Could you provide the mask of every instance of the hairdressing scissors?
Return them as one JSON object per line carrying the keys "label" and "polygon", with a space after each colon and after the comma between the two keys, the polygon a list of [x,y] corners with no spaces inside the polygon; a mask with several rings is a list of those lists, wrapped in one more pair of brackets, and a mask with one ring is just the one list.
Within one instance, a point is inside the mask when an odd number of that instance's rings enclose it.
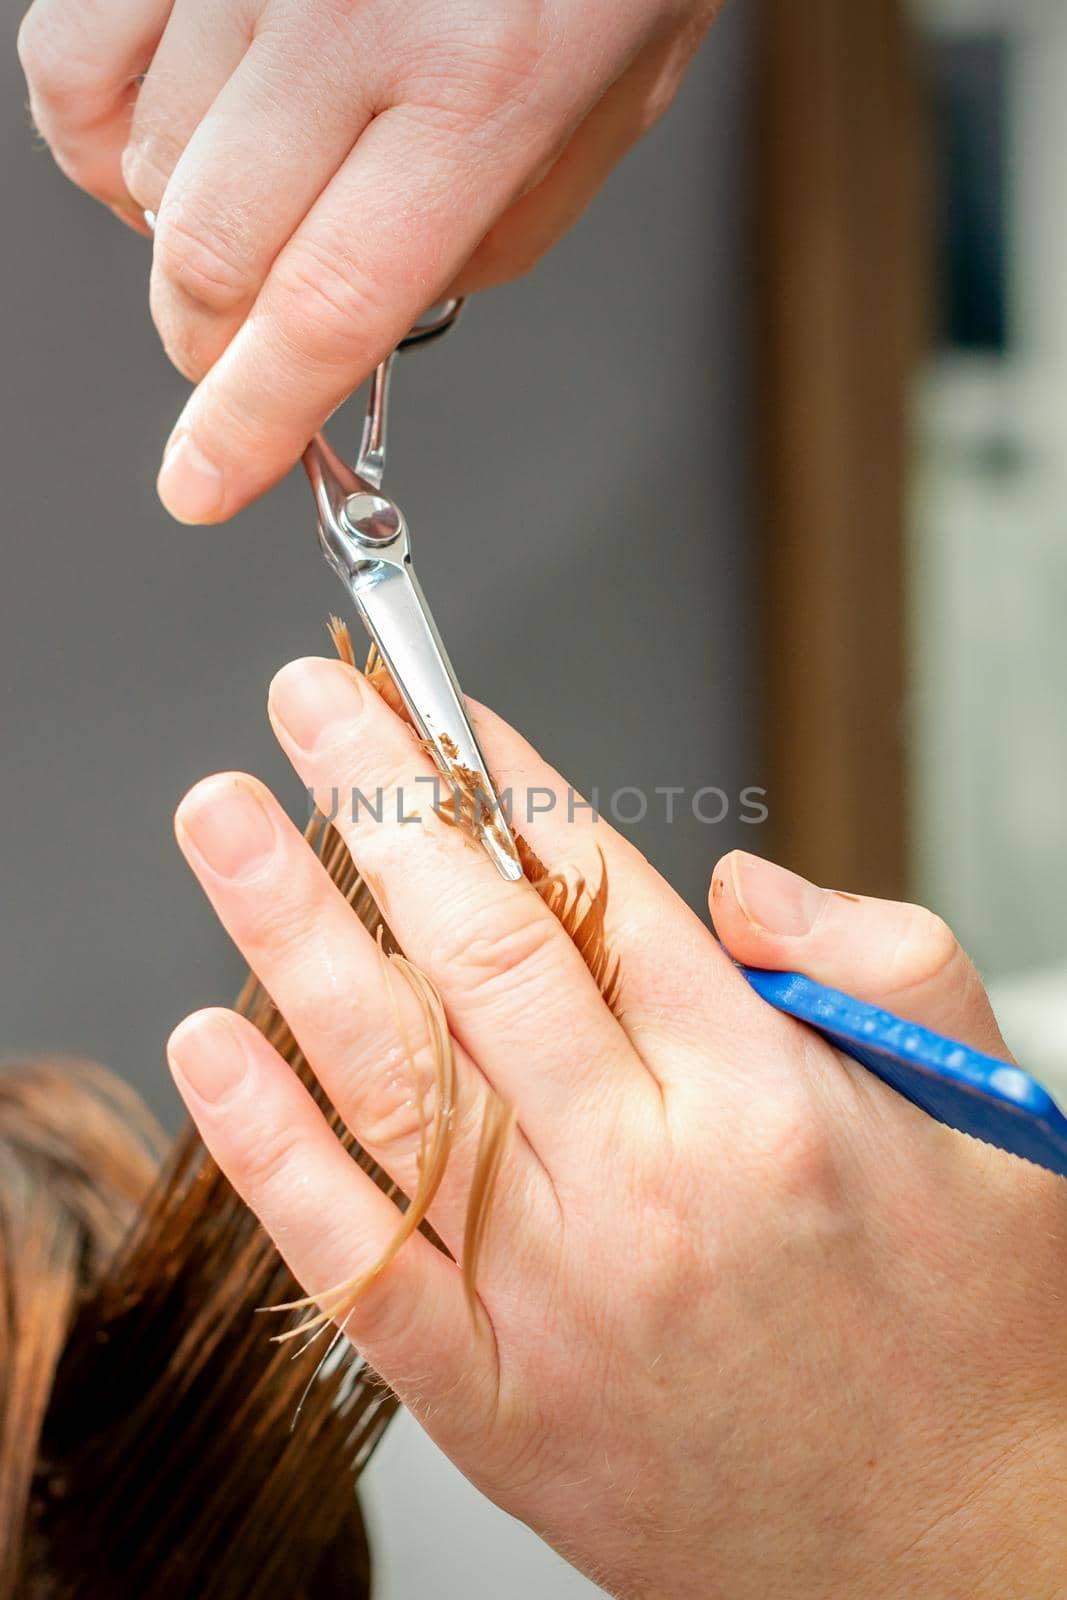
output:
{"label": "hairdressing scissors", "polygon": [[[514,882],[524,876],[515,841],[494,786],[454,672],[412,566],[408,526],[398,504],[382,492],[390,380],[397,350],[373,374],[360,451],[354,468],[341,460],[320,432],[312,439],[303,458],[317,504],[320,545],[326,560],[343,583],[380,654],[413,721],[445,780],[454,782],[459,770],[476,791],[475,821],[484,847],[503,877]],[[435,309],[413,328],[398,350],[424,345],[448,332],[457,320],[463,301],[452,300]]]}
{"label": "hairdressing scissors", "polygon": [[917,1106],[943,1124],[1067,1178],[1067,1120],[1046,1088],[1015,1064],[992,1057],[800,975],[741,968],[755,992],[776,1009],[808,1025]]}
{"label": "hairdressing scissors", "polygon": [[[341,460],[320,432],[313,437],[303,458],[316,500],[320,543],[325,558],[348,591],[414,723],[446,782],[455,783],[458,772],[473,791],[475,822],[486,851],[504,878],[516,882],[524,876],[515,841],[465,706],[462,692],[411,564],[410,538],[406,520],[395,502],[383,494],[389,391],[396,355],[403,350],[425,345],[445,335],[457,322],[463,299],[452,299],[430,309],[373,374],[359,455],[354,469]],[[150,233],[155,234],[157,215],[149,209],[142,214]]]}

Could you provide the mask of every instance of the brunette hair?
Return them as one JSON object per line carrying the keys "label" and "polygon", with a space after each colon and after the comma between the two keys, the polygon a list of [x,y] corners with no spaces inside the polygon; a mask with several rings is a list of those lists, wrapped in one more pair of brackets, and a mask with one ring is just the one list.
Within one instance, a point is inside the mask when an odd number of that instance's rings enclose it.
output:
{"label": "brunette hair", "polygon": [[160,1171],[161,1136],[135,1095],[105,1070],[84,1062],[52,1059],[13,1064],[0,1072],[0,1598],[114,1600],[118,1597],[319,1597],[369,1594],[369,1555],[353,1479],[396,1404],[375,1375],[348,1361],[320,1374],[309,1390],[298,1428],[292,1427],[309,1369],[268,1338],[255,1309],[297,1290],[269,1242],[188,1130]]}

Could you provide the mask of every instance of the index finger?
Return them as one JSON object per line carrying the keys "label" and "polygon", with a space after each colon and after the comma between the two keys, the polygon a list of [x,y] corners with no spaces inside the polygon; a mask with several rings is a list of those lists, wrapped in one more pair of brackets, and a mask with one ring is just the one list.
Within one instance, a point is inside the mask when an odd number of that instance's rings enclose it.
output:
{"label": "index finger", "polygon": [[524,143],[520,161],[501,153],[501,142],[426,108],[396,107],[376,117],[276,262],[246,322],[190,400],[169,443],[159,481],[160,497],[178,521],[209,524],[227,519],[279,479],[298,460],[312,434],[404,336],[423,311],[443,294],[499,213],[517,193],[540,147],[535,137]]}

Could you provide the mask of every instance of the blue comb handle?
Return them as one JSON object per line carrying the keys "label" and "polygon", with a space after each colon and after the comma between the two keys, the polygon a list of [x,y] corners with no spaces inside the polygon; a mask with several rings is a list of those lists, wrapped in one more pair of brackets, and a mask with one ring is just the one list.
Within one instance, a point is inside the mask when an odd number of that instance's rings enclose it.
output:
{"label": "blue comb handle", "polygon": [[1067,1178],[1067,1120],[1048,1092],[1019,1067],[983,1054],[800,975],[740,968],[753,989],[774,1008],[811,1026],[829,1041],[941,1123]]}

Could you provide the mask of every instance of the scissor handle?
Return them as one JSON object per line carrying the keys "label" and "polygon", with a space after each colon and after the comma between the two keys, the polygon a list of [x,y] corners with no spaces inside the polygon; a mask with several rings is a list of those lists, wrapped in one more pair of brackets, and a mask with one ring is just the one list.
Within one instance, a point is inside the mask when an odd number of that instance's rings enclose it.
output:
{"label": "scissor handle", "polygon": [[454,327],[465,305],[465,297],[458,297],[443,301],[429,308],[416,323],[401,342],[398,348],[402,351],[437,340]]}
{"label": "scissor handle", "polygon": [[455,326],[464,304],[463,298],[454,298],[430,308],[401,341],[398,347],[375,370],[372,376],[359,453],[355,469],[358,476],[375,489],[382,488],[385,466],[389,393],[393,366],[398,353],[424,346],[441,338]]}
{"label": "scissor handle", "polygon": [[[304,461],[316,501],[320,545],[326,559],[348,591],[418,729],[446,780],[456,783],[458,775],[475,788],[473,820],[488,854],[504,878],[516,882],[524,876],[517,845],[500,803],[451,663],[411,566],[408,527],[399,506],[382,492],[374,461],[369,469],[355,470],[340,459],[320,433],[308,445]],[[388,379],[388,364],[381,379],[382,394]]]}

